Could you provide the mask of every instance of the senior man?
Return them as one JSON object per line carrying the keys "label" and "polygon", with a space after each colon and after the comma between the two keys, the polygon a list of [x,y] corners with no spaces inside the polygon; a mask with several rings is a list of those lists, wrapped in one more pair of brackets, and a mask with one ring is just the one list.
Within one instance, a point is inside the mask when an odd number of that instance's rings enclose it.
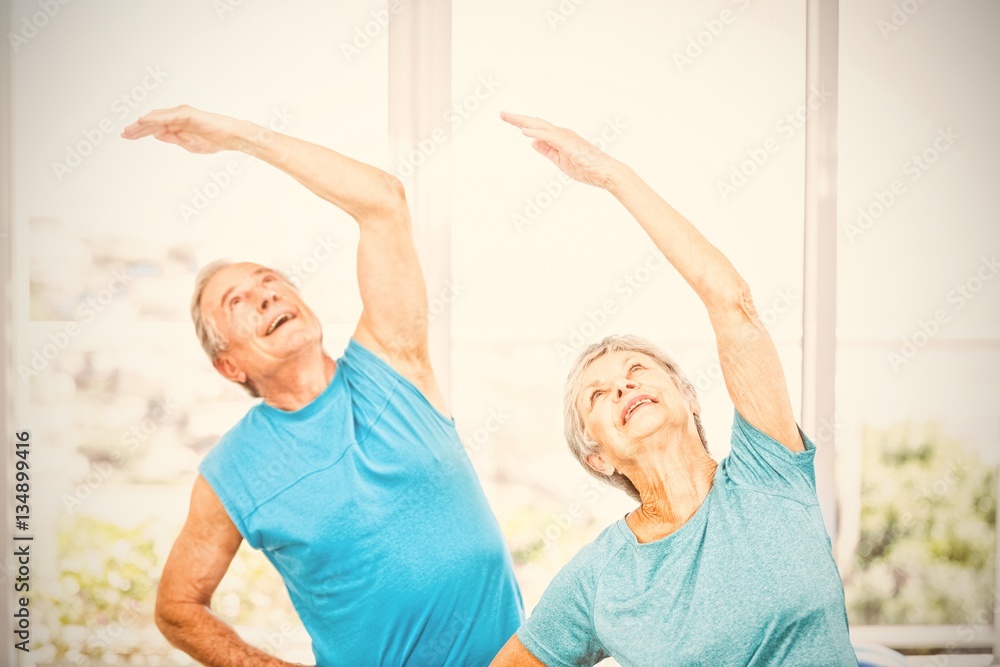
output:
{"label": "senior man", "polygon": [[210,599],[243,540],[263,551],[282,577],[311,640],[318,665],[486,665],[523,620],[522,604],[507,546],[457,434],[428,359],[426,288],[414,247],[404,190],[396,177],[323,147],[266,130],[255,124],[182,106],[149,112],[123,131],[127,140],[150,136],[199,154],[238,149],[275,166],[353,217],[361,228],[356,266],[364,310],[343,356],[335,361],[323,350],[320,321],[291,284],[276,270],[250,263],[211,263],[197,278],[191,313],[199,339],[219,373],[262,399],[218,443],[200,465],[186,521],[165,565],[157,596],[156,621],[167,639],[205,665],[242,667],[290,665],[248,644],[210,610]]}

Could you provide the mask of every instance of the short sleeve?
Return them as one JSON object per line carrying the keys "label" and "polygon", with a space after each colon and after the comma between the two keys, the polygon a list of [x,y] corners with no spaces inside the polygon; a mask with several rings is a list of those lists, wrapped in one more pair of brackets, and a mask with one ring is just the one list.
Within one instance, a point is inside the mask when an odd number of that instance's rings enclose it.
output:
{"label": "short sleeve", "polygon": [[585,563],[581,563],[579,555],[555,576],[530,616],[518,631],[517,636],[523,645],[538,659],[550,667],[570,667],[594,665],[609,656],[596,636],[593,621],[593,604],[596,577],[587,575]]}
{"label": "short sleeve", "polygon": [[801,452],[794,452],[750,424],[738,411],[734,411],[734,418],[731,441],[731,451],[724,464],[729,479],[733,484],[788,497],[804,504],[813,505],[818,503],[815,480],[814,461],[816,449],[814,443],[798,428],[805,450]]}

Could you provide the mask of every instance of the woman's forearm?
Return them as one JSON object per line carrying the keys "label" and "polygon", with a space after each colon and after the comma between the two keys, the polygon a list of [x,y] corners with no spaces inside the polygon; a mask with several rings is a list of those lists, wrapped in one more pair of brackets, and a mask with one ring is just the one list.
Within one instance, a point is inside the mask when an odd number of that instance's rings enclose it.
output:
{"label": "woman's forearm", "polygon": [[385,219],[387,210],[405,208],[405,199],[399,179],[376,167],[353,159],[323,146],[268,130],[255,123],[240,123],[234,147],[286,172],[317,195],[339,207],[361,223],[370,218]]}
{"label": "woman's forearm", "polygon": [[617,162],[612,168],[606,187],[636,219],[665,257],[695,291],[709,309],[728,302],[743,289],[744,281],[725,255],[709,242],[689,221],[662,198],[627,165]]}

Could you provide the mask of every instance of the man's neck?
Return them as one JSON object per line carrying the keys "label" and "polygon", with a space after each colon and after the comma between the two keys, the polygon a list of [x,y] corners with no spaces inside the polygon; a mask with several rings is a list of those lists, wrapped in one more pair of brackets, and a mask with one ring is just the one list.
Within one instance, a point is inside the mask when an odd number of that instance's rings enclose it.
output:
{"label": "man's neck", "polygon": [[298,359],[285,365],[274,375],[261,382],[262,386],[259,390],[264,402],[268,405],[284,411],[296,411],[311,403],[328,387],[336,371],[336,362],[320,348],[318,355],[311,355],[307,358]]}

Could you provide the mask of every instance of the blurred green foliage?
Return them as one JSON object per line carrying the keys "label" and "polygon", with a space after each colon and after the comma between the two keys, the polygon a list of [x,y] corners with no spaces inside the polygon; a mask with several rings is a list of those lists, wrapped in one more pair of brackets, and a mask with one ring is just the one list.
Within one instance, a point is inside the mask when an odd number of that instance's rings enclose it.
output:
{"label": "blurred green foliage", "polygon": [[962,443],[946,436],[936,425],[908,423],[884,429],[865,427],[862,436],[862,508],[860,541],[845,582],[849,615],[852,625],[885,624],[987,624],[992,623],[994,536],[996,522],[995,471]]}
{"label": "blurred green foliage", "polygon": [[[46,662],[71,665],[122,664],[123,658],[131,665],[192,664],[168,645],[155,626],[154,613],[156,588],[166,554],[153,537],[156,527],[153,520],[130,528],[80,513],[61,524],[57,534],[57,554],[58,572],[54,585],[45,586],[37,598],[36,644],[31,649]],[[248,641],[269,652],[275,650],[264,639],[263,631],[299,623],[280,578],[263,555],[243,544],[213,598],[213,610],[228,623],[244,629]],[[246,628],[261,628],[258,637]]]}

